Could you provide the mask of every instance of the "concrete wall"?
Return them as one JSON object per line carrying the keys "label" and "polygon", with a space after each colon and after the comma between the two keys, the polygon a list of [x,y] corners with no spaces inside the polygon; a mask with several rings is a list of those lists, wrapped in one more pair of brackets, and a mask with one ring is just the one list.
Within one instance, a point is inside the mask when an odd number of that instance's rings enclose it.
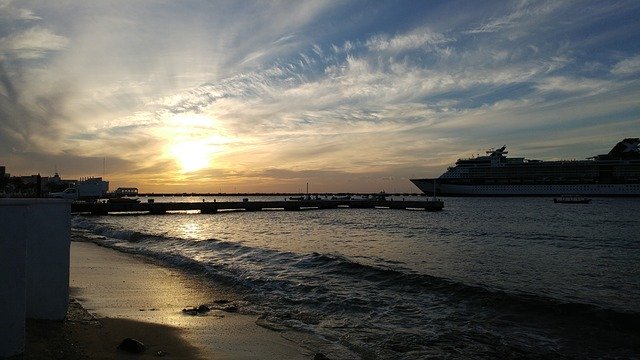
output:
{"label": "concrete wall", "polygon": [[69,301],[70,213],[70,201],[51,200],[41,201],[30,205],[27,215],[27,224],[33,224],[27,234],[26,299],[26,317],[34,319],[61,320],[65,319]]}
{"label": "concrete wall", "polygon": [[25,224],[27,207],[19,204],[6,204],[0,203],[0,357],[6,357],[22,353],[24,349],[26,296],[25,279],[26,251],[26,228],[15,224]]}
{"label": "concrete wall", "polygon": [[63,320],[66,314],[69,298],[69,257],[70,235],[70,202],[66,200],[42,199],[0,199],[0,357],[15,355],[24,352],[25,318],[56,320]]}

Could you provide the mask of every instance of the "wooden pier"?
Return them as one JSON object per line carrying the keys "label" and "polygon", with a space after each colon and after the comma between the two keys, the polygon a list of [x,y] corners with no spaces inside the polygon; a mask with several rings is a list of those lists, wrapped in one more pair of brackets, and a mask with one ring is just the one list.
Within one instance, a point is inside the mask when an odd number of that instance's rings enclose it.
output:
{"label": "wooden pier", "polygon": [[278,210],[293,211],[317,209],[326,209],[349,208],[355,209],[372,208],[403,209],[408,209],[432,211],[441,211],[445,205],[441,200],[419,201],[373,200],[292,200],[288,201],[250,201],[218,202],[155,202],[151,201],[136,203],[111,203],[107,202],[85,203],[72,203],[71,208],[71,213],[89,213],[95,215],[105,215],[111,213],[137,213],[164,214],[171,211],[198,211],[204,214],[212,214],[221,211],[247,211]]}

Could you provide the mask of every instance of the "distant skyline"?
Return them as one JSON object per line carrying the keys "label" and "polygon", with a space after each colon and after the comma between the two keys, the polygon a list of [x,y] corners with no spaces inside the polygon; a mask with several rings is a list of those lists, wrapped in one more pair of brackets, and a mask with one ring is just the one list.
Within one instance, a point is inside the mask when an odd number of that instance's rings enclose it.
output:
{"label": "distant skyline", "polygon": [[510,155],[548,160],[582,158],[606,152],[624,137],[640,137],[640,1],[176,1],[148,0],[54,1],[0,0],[0,162],[12,175],[53,175],[55,167],[63,178],[104,175],[113,187],[134,186],[145,192],[294,192],[308,189],[312,192],[416,192],[409,178],[437,177],[461,157],[469,157],[506,144]]}

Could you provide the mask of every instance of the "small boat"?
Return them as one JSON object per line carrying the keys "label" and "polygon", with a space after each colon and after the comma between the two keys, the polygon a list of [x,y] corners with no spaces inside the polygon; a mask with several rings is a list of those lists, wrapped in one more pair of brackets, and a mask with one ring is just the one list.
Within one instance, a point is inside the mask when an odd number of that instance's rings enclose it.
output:
{"label": "small boat", "polygon": [[587,204],[591,202],[591,199],[585,197],[573,195],[564,195],[559,198],[554,198],[554,203],[575,204]]}

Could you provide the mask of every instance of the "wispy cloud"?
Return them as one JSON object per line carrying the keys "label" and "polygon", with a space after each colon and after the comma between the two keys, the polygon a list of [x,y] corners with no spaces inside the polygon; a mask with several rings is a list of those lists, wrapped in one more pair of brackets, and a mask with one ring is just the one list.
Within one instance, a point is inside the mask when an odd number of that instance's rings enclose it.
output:
{"label": "wispy cloud", "polygon": [[33,13],[33,11],[28,9],[16,6],[16,2],[12,0],[2,0],[0,3],[0,19],[23,20],[40,20],[41,18]]}
{"label": "wispy cloud", "polygon": [[[360,184],[373,192],[392,183],[405,190],[413,190],[407,177],[435,175],[459,156],[511,141],[530,151],[540,151],[541,144],[559,151],[554,156],[579,148],[591,145],[595,131],[607,145],[638,125],[640,85],[634,77],[640,69],[637,46],[631,41],[639,34],[623,15],[640,11],[633,1],[590,7],[551,1],[488,2],[474,5],[473,11],[464,11],[469,3],[452,2],[445,8],[394,2],[397,20],[387,13],[387,5],[374,3],[354,14],[358,3],[328,2],[271,2],[215,3],[193,0],[179,6],[163,3],[82,3],[69,26],[56,18],[60,4],[39,5],[23,12],[21,26],[0,32],[0,51],[15,60],[5,68],[0,104],[4,149],[10,146],[23,153],[40,153],[61,160],[64,154],[82,154],[92,159],[106,156],[122,167],[112,178],[158,189],[163,183],[173,189],[204,189],[212,183],[228,186],[260,185],[264,189],[289,188],[306,178],[331,190],[355,189]],[[182,171],[179,157],[186,152],[206,154],[207,168]],[[27,169],[26,155],[8,165]],[[345,15],[352,21],[337,21]]]}
{"label": "wispy cloud", "polygon": [[631,75],[640,73],[640,55],[636,55],[636,56],[623,60],[615,64],[611,70],[611,73],[618,75]]}
{"label": "wispy cloud", "polygon": [[561,2],[549,1],[524,0],[513,3],[502,4],[509,10],[507,12],[496,16],[493,16],[489,19],[480,23],[479,25],[472,29],[463,32],[470,34],[495,33],[509,30],[517,29],[526,24],[538,23],[542,20],[544,20],[547,15],[564,6]]}
{"label": "wispy cloud", "polygon": [[387,35],[378,35],[371,38],[366,41],[366,46],[370,49],[376,51],[389,51],[395,53],[397,53],[409,50],[421,49],[425,50],[444,44],[453,40],[448,38],[444,35],[433,31],[427,28],[420,28],[414,30],[409,33],[403,34],[397,36],[391,37]]}
{"label": "wispy cloud", "polygon": [[69,41],[66,37],[54,34],[51,30],[40,27],[34,27],[27,30],[4,37],[0,39],[0,53],[5,57],[24,59],[35,59],[44,57],[48,52],[61,50],[68,45]]}

